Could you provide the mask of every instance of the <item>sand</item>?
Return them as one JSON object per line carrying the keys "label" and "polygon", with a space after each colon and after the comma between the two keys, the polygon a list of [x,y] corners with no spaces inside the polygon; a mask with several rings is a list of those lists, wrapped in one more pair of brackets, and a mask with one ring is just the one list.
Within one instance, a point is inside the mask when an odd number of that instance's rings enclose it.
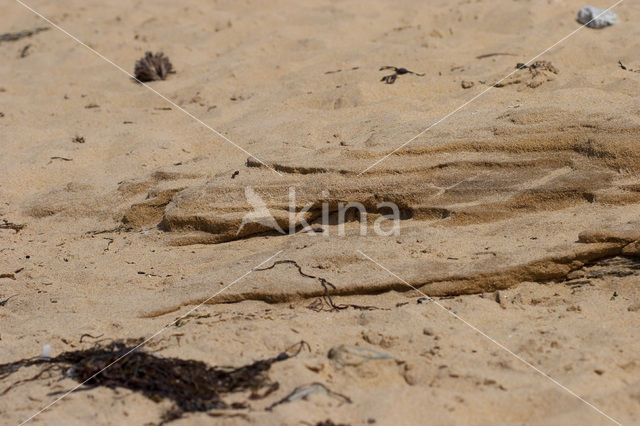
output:
{"label": "sand", "polygon": [[[0,133],[2,142],[0,200],[0,301],[13,296],[0,307],[0,364],[38,355],[48,343],[54,355],[93,344],[84,334],[110,339],[149,337],[162,330],[144,349],[161,355],[237,366],[275,355],[303,339],[311,349],[273,367],[269,375],[280,387],[265,399],[247,400],[248,394],[225,395],[225,401],[248,401],[250,409],[186,413],[172,424],[352,424],[634,424],[640,411],[640,345],[636,331],[640,325],[640,74],[620,67],[639,69],[640,7],[629,0],[614,8],[621,22],[601,30],[585,28],[535,60],[547,61],[531,68],[515,69],[578,28],[576,13],[585,4],[575,1],[323,1],[112,2],[29,2],[30,6],[130,73],[147,50],[165,52],[177,72],[148,85],[176,104],[170,104],[17,3],[6,2],[0,34],[49,27],[14,41],[0,41]],[[124,389],[97,388],[68,395],[32,420],[43,424],[157,424],[170,405]],[[55,375],[15,387],[0,398],[0,422],[17,425],[78,384]],[[280,235],[267,226],[241,223],[252,208],[245,195],[248,186],[265,201],[279,226],[288,229],[290,188],[295,188],[297,211],[311,204],[293,235]],[[381,201],[395,202],[401,213],[399,234],[387,236],[373,232]],[[361,202],[368,210],[365,236],[354,217],[340,234],[335,215],[340,202]],[[350,402],[323,391],[266,410],[298,387],[315,383],[349,398]],[[393,71],[378,71],[383,66],[404,67],[419,74],[400,74],[392,85],[379,80]],[[0,381],[0,390],[37,372],[33,367]],[[308,232],[321,226],[321,205],[328,205],[332,223],[321,234]],[[487,92],[442,122],[437,121],[489,88]],[[237,146],[216,135],[176,105],[221,133]],[[384,355],[363,360],[359,347]],[[336,363],[336,352],[350,359]]]}

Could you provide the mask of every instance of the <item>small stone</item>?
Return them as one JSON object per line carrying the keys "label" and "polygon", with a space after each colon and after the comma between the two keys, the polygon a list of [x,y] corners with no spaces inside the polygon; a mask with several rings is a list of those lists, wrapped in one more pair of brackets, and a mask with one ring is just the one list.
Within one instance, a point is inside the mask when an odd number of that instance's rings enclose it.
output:
{"label": "small stone", "polygon": [[578,14],[577,21],[582,24],[594,29],[598,29],[618,23],[618,17],[612,10],[603,10],[590,6],[581,8]]}
{"label": "small stone", "polygon": [[474,82],[470,81],[463,80],[461,84],[461,85],[463,89],[467,89],[472,87],[474,86]]}

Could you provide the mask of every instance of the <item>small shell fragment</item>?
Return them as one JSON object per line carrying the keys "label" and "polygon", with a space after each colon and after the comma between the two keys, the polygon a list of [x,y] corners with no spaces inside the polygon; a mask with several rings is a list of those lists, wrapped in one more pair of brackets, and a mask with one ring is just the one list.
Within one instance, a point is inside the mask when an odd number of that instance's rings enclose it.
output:
{"label": "small shell fragment", "polygon": [[46,343],[43,347],[43,352],[42,350],[41,358],[44,360],[50,360],[51,358],[51,345],[47,344]]}

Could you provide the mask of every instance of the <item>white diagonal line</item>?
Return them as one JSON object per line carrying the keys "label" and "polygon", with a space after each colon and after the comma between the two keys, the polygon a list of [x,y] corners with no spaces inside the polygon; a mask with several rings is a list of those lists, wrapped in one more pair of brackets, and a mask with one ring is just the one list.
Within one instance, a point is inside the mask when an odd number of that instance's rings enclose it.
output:
{"label": "white diagonal line", "polygon": [[448,313],[505,351],[532,369],[587,405],[609,420],[616,424],[621,426],[621,423],[605,413],[600,409],[591,403],[581,397],[573,391],[556,380],[515,353],[508,348],[485,333],[458,315],[447,308],[436,300],[427,295],[419,289],[412,285],[402,278],[360,250],[357,250],[360,254],[402,282],[427,298]]}
{"label": "white diagonal line", "polygon": [[22,1],[20,0],[14,0],[19,4],[38,16],[52,26],[65,34],[81,45],[131,78],[170,104],[174,107],[188,116],[227,142],[279,175],[282,176],[282,174],[256,156],[252,154],[242,147],[234,142],[212,127],[153,88],[140,80],[117,64],[86,44],[70,33]]}
{"label": "white diagonal line", "polygon": [[240,277],[233,281],[199,304],[172,322],[166,325],[145,340],[116,359],[84,381],[71,389],[19,424],[21,426],[25,424],[76,390],[115,364],[141,347],[173,325],[190,314],[227,289],[244,278],[255,270],[280,254],[284,250],[280,250],[270,257],[254,267]]}
{"label": "white diagonal line", "polygon": [[[442,122],[482,96],[498,84],[512,75],[520,69],[516,68],[508,74],[482,91],[432,124],[410,139],[381,158],[359,173],[358,176],[363,174],[383,161],[393,154],[424,134],[432,128]],[[581,30],[587,25],[615,7],[625,0],[620,0],[605,10],[588,22],[582,25],[552,45],[539,53],[523,64],[528,65],[532,62]]]}

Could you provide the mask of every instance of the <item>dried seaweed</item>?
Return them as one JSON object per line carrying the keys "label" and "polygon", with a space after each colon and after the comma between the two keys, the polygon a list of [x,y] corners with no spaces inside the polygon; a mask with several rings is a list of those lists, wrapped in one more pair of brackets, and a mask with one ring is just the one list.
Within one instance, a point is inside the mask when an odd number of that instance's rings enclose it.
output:
{"label": "dried seaweed", "polygon": [[136,79],[142,82],[146,82],[160,80],[165,80],[168,74],[173,72],[173,67],[168,57],[164,56],[162,52],[153,53],[148,51],[143,58],[140,59],[136,62],[134,71]]}
{"label": "dried seaweed", "polygon": [[104,335],[102,334],[98,336],[94,336],[90,334],[86,333],[85,333],[80,337],[79,342],[82,343],[84,338],[87,337],[94,339],[94,340],[97,339],[101,338]]}
{"label": "dried seaweed", "polygon": [[[350,424],[340,423],[336,423],[331,420],[331,419],[327,419],[323,421],[319,421],[315,423],[311,423],[306,421],[301,421],[301,424],[308,426],[351,426]],[[370,421],[367,423],[371,423]]]}
{"label": "dried seaweed", "polygon": [[101,230],[88,231],[84,234],[89,235],[98,235],[108,233],[119,233],[123,231],[129,231],[133,229],[131,228],[126,228],[121,225],[114,228]]}
{"label": "dried seaweed", "polygon": [[307,274],[303,272],[301,267],[295,260],[280,260],[273,263],[271,266],[258,269],[254,271],[262,271],[274,269],[276,265],[283,264],[291,264],[295,266],[300,274],[304,277],[318,280],[323,288],[323,294],[320,298],[313,301],[313,302],[306,307],[316,312],[324,310],[323,302],[329,307],[329,311],[337,311],[349,308],[350,307],[359,310],[370,310],[385,309],[373,306],[350,304],[344,304],[336,305],[333,301],[329,292],[329,289],[336,290],[336,286],[330,282],[323,278]]}
{"label": "dried seaweed", "polygon": [[423,73],[418,73],[414,72],[402,67],[388,66],[384,66],[379,69],[379,71],[388,70],[393,70],[394,73],[383,77],[379,80],[387,84],[393,84],[396,80],[398,76],[406,74],[411,74],[422,77],[426,75]]}
{"label": "dried seaweed", "polygon": [[476,57],[476,59],[483,59],[496,56],[518,56],[518,55],[510,53],[498,52],[493,53],[483,54]]}
{"label": "dried seaweed", "polygon": [[29,50],[31,46],[31,44],[28,44],[22,48],[20,55],[20,58],[24,58],[29,55]]}
{"label": "dried seaweed", "polygon": [[[5,306],[8,301],[17,296],[17,294],[16,294],[2,300],[0,300],[0,307],[1,307]],[[15,277],[12,278],[15,279]],[[7,274],[2,274],[5,275]],[[11,275],[13,275],[12,273]]]}
{"label": "dried seaweed", "polygon": [[175,358],[164,358],[136,348],[142,343],[143,339],[114,340],[107,344],[98,343],[88,349],[65,352],[54,358],[46,359],[38,357],[0,365],[0,379],[4,379],[24,367],[37,366],[44,366],[35,376],[14,383],[0,393],[0,396],[7,394],[10,390],[21,384],[50,376],[54,373],[67,376],[85,385],[85,390],[101,386],[113,389],[124,388],[141,393],[156,403],[166,398],[174,402],[174,406],[169,412],[165,413],[164,420],[176,419],[186,412],[205,411],[216,409],[243,408],[249,407],[247,403],[239,403],[227,404],[221,397],[225,394],[250,391],[249,399],[258,399],[263,398],[279,388],[279,384],[270,380],[267,373],[272,364],[286,360],[297,355],[307,344],[303,341],[289,348],[275,357],[263,359],[241,367],[209,366],[205,362]]}
{"label": "dried seaweed", "polygon": [[38,27],[32,30],[25,30],[13,33],[8,33],[0,34],[0,42],[17,41],[27,37],[30,37],[40,32],[45,31],[50,29],[47,27]]}

